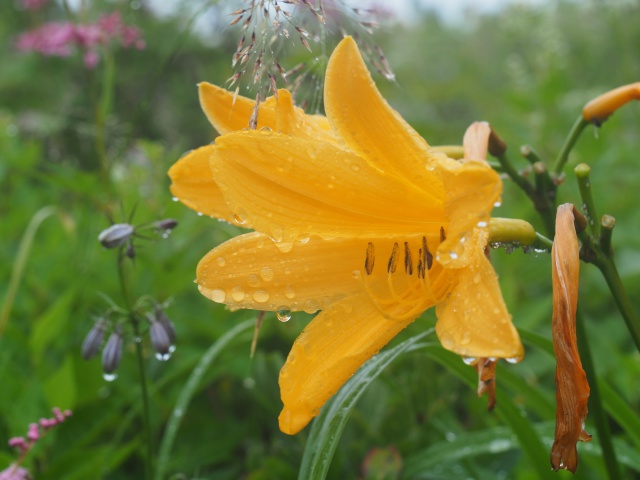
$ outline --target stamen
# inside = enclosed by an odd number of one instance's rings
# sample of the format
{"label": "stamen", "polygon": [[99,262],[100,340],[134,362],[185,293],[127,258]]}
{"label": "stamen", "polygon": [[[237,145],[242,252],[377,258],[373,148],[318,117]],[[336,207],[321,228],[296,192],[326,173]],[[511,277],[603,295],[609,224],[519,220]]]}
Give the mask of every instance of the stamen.
{"label": "stamen", "polygon": [[[431,269],[433,265],[433,256],[429,250],[427,240],[425,236],[422,237],[422,241],[424,260],[424,265],[425,263],[427,267],[427,271]],[[424,275],[424,270],[423,272],[423,277]]]}
{"label": "stamen", "polygon": [[418,258],[419,258],[417,266],[417,272],[418,278],[425,278],[425,267],[423,259],[424,257],[422,248],[419,248],[419,253]]}
{"label": "stamen", "polygon": [[389,259],[387,271],[389,272],[387,273],[395,273],[397,266],[397,265],[399,245],[396,241],[396,243],[394,243],[393,249],[391,255]]}
{"label": "stamen", "polygon": [[365,270],[367,275],[371,275],[373,271],[375,260],[375,247],[373,243],[369,242],[367,247],[365,263]]}
{"label": "stamen", "polygon": [[444,229],[445,228],[441,226],[440,229],[440,243],[444,242],[446,239],[446,234]]}
{"label": "stamen", "polygon": [[408,275],[412,275],[413,271],[413,265],[411,253],[410,248],[408,242],[404,242],[405,252],[405,271]]}

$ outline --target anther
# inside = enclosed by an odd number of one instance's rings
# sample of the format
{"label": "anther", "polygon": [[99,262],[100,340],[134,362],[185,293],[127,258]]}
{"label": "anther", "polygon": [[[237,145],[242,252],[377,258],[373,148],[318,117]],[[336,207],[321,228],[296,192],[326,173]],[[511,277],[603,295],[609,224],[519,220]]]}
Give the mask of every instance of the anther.
{"label": "anther", "polygon": [[441,226],[440,229],[440,243],[444,242],[446,239],[446,234],[444,229],[445,228]]}
{"label": "anther", "polygon": [[368,242],[366,254],[365,265],[365,270],[367,275],[371,275],[373,271],[375,260],[375,247],[372,242]]}
{"label": "anther", "polygon": [[387,269],[388,273],[395,273],[397,265],[398,255],[399,246],[397,242],[395,243],[394,244],[393,249],[390,257],[389,260]]}
{"label": "anther", "polygon": [[412,275],[413,271],[413,265],[410,248],[408,242],[404,242],[405,250],[405,271],[408,275]]}
{"label": "anther", "polygon": [[[423,261],[426,266],[427,266],[427,271],[431,269],[433,265],[433,256],[429,250],[427,240],[425,236],[422,237],[423,257]],[[444,229],[440,231],[444,232]]]}

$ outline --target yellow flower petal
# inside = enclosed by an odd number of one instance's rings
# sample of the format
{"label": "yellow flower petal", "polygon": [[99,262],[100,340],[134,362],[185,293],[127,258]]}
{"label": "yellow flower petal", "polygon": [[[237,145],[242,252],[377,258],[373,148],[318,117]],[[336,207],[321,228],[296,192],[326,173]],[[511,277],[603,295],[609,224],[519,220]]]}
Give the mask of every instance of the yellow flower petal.
{"label": "yellow flower petal", "polygon": [[[294,107],[289,90],[279,89],[277,98],[273,96],[268,98],[259,105],[257,129],[267,128],[289,134],[335,142],[336,138],[326,117],[319,115],[306,115],[301,108]],[[238,95],[206,82],[202,82],[198,86],[201,106],[211,124],[220,134],[224,134],[248,128],[255,104],[255,100]]]}
{"label": "yellow flower petal", "polygon": [[354,296],[333,305],[331,309],[322,312],[310,322],[295,342],[285,364],[280,373],[279,383],[284,407],[279,418],[280,429],[285,433],[292,435],[298,432],[307,425],[310,420],[317,415],[324,404],[353,374],[363,363],[376,353],[418,316],[410,317],[400,322],[391,321],[383,317],[371,301],[365,296]]}
{"label": "yellow flower petal", "polygon": [[583,108],[583,118],[587,121],[593,122],[599,124],[603,122],[618,109],[632,100],[640,100],[640,82],[626,85],[609,91],[597,97],[586,104]]}
{"label": "yellow flower petal", "polygon": [[314,233],[324,236],[366,236],[428,234],[440,231],[445,219],[441,204],[399,177],[381,172],[353,154],[329,144],[265,131],[245,131],[218,137],[212,162],[215,179],[234,213],[246,220],[246,225],[269,235],[275,239],[289,242],[302,235]]}
{"label": "yellow flower petal", "polygon": [[210,158],[215,148],[212,144],[190,151],[171,167],[168,174],[172,182],[170,189],[172,194],[188,207],[203,214],[216,217],[231,222],[233,218],[233,214],[225,202],[221,192],[214,180],[210,165]]}
{"label": "yellow flower petal", "polygon": [[438,250],[438,259],[443,265],[453,268],[459,268],[470,264],[472,260],[470,256],[476,250],[476,246],[467,247],[467,242],[476,227],[484,228],[488,226],[490,218],[490,213],[495,203],[499,201],[502,189],[502,184],[498,174],[489,167],[474,161],[464,163],[444,158],[439,163],[437,169],[442,177],[445,188],[445,208],[449,221],[446,241],[442,243]]}
{"label": "yellow flower petal", "polygon": [[[425,261],[429,254],[422,254],[423,244],[437,246],[436,238],[409,237],[400,249],[392,239],[380,238],[372,242],[362,239],[335,239],[327,241],[315,235],[296,242],[286,249],[263,234],[254,232],[236,237],[211,250],[198,264],[196,281],[202,294],[214,301],[235,307],[274,311],[281,310],[315,312],[357,292],[364,292],[383,309],[393,303],[396,316],[405,316],[412,312],[420,313],[446,295],[448,284],[444,279],[442,268],[438,264]],[[395,252],[394,274],[389,274],[392,256]],[[406,255],[410,255],[410,265],[407,267]],[[405,268],[411,269],[411,274],[406,274]]]}
{"label": "yellow flower petal", "polygon": [[435,198],[441,198],[443,194],[442,186],[434,173],[426,168],[433,160],[428,145],[398,113],[390,107],[377,89],[358,50],[356,43],[351,37],[346,37],[335,49],[328,63],[325,81],[325,109],[330,122],[344,140],[350,150],[367,159],[387,173],[396,172],[417,185],[421,186]]}
{"label": "yellow flower petal", "polygon": [[490,262],[485,256],[483,248],[487,241],[488,231],[484,229],[477,229],[469,240],[471,256],[471,260],[467,268],[461,269],[458,282],[449,296],[436,307],[437,321],[436,332],[444,348],[466,357],[490,357],[511,359],[517,361],[523,357],[524,351],[517,332],[511,321],[511,317],[506,308],[500,290],[496,274]]}

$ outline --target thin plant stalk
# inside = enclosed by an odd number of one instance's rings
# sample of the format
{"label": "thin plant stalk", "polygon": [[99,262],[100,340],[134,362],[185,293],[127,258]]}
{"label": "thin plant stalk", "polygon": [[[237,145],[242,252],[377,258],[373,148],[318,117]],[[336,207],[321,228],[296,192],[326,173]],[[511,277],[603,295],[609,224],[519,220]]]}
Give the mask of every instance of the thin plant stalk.
{"label": "thin plant stalk", "polygon": [[8,321],[9,315],[17,293],[31,249],[35,235],[44,220],[53,215],[59,212],[55,206],[46,206],[37,211],[31,219],[21,239],[9,282],[6,295],[0,313],[0,337],[1,337]]}
{"label": "thin plant stalk", "polygon": [[590,389],[589,410],[593,417],[598,435],[598,441],[601,447],[605,465],[610,479],[615,480],[623,477],[620,474],[619,464],[613,447],[613,443],[608,421],[603,404],[597,377],[585,326],[584,325],[584,318],[578,309],[576,321],[577,340],[583,367],[589,380]]}
{"label": "thin plant stalk", "polygon": [[558,178],[562,173],[570,152],[585,128],[589,123],[583,118],[582,114],[580,114],[571,129],[556,159],[553,171]]}

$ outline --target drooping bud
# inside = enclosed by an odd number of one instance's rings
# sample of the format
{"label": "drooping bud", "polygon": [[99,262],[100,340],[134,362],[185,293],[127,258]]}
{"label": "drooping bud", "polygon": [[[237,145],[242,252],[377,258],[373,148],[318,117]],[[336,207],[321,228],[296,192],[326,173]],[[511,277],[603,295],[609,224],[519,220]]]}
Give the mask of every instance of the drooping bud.
{"label": "drooping bud", "polygon": [[102,361],[103,371],[107,374],[112,374],[117,368],[121,359],[123,343],[123,339],[119,330],[115,330],[110,336],[104,349],[103,348]]}
{"label": "drooping bud", "polygon": [[101,232],[98,237],[99,242],[106,248],[109,249],[117,248],[125,244],[131,237],[134,233],[135,229],[132,225],[124,223],[116,223]]}
{"label": "drooping bud", "polygon": [[162,231],[171,230],[172,230],[178,225],[178,221],[174,219],[170,218],[166,218],[168,219],[163,219],[155,222],[154,225],[155,228]]}
{"label": "drooping bud", "polygon": [[85,360],[88,360],[96,355],[100,349],[103,340],[106,327],[106,318],[100,318],[88,333],[83,342],[82,347],[82,355]]}
{"label": "drooping bud", "polygon": [[170,344],[170,349],[176,342],[176,338],[175,329],[173,323],[166,314],[162,308],[156,307],[154,312],[155,318],[164,328],[168,336]]}
{"label": "drooping bud", "polygon": [[151,324],[149,330],[151,342],[154,348],[161,357],[170,353],[170,341],[169,336],[166,330],[162,324],[154,319],[155,320],[151,320]]}
{"label": "drooping bud", "polygon": [[552,251],[553,306],[552,329],[553,345],[557,363],[555,379],[556,387],[556,420],[555,437],[550,456],[552,468],[556,471],[561,468],[567,469],[575,473],[578,462],[578,457],[576,445],[578,441],[590,441],[592,436],[584,430],[590,388],[578,354],[576,331],[576,316],[580,259],[573,204],[565,204],[558,207],[556,221],[556,231]]}

